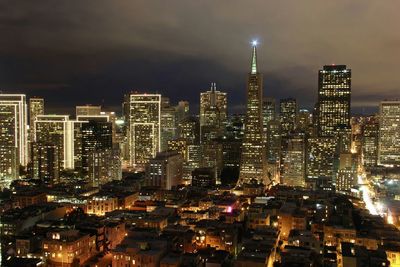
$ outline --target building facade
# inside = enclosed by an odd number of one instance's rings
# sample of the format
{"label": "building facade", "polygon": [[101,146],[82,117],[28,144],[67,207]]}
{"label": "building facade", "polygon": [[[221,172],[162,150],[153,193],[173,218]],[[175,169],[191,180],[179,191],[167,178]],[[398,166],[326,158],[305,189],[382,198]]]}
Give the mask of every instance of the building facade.
{"label": "building facade", "polygon": [[150,160],[146,167],[146,175],[145,184],[148,186],[152,186],[159,187],[162,189],[170,190],[174,186],[182,184],[183,166],[183,159],[181,155],[176,152],[168,151],[158,153],[156,157]]}
{"label": "building facade", "polygon": [[351,70],[347,69],[346,65],[326,65],[319,72],[318,97],[317,108],[317,118],[318,136],[325,137],[334,136],[337,127],[341,126],[350,127],[351,88]]}
{"label": "building facade", "polygon": [[379,130],[379,139],[378,162],[379,165],[394,165],[399,166],[400,164],[400,101],[383,101],[380,103]]}
{"label": "building facade", "polygon": [[129,100],[129,132],[130,164],[135,167],[144,168],[145,164],[149,162],[150,159],[156,156],[156,153],[160,151],[160,137],[161,132],[160,128],[161,118],[161,94],[147,94],[131,93]]}

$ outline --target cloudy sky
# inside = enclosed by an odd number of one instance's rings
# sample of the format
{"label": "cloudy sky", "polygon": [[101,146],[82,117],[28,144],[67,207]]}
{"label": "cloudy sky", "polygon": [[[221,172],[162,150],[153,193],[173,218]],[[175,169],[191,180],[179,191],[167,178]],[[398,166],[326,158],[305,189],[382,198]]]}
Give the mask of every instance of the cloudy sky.
{"label": "cloudy sky", "polygon": [[241,110],[245,100],[245,82],[250,62],[250,40],[259,39],[258,62],[264,77],[264,93],[277,98],[296,97],[302,107],[312,107],[316,99],[318,69],[325,64],[345,64],[352,69],[353,77],[352,103],[354,112],[371,112],[381,99],[400,98],[400,31],[399,0],[340,0],[332,1],[310,0],[153,0],[149,1],[125,0],[38,0],[32,1],[0,0],[0,89],[6,92],[20,92],[45,97],[48,111],[53,112],[69,111],[77,104],[101,104],[110,109],[119,110],[124,93],[134,90],[163,93],[174,101],[188,99],[196,110],[200,92],[209,88],[209,82],[217,82],[220,89],[228,92],[228,100],[232,112]]}

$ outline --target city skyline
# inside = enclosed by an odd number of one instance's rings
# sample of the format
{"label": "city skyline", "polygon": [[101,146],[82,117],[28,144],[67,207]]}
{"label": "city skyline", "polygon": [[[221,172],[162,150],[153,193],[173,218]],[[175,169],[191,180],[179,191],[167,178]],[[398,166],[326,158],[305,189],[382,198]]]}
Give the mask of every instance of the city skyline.
{"label": "city skyline", "polygon": [[[210,82],[215,82],[231,96],[231,114],[244,111],[242,100],[244,96],[246,51],[252,38],[258,39],[262,48],[262,72],[266,78],[264,87],[271,88],[269,96],[276,98],[295,97],[302,107],[311,108],[317,97],[314,90],[318,87],[315,75],[321,66],[331,64],[345,64],[353,69],[353,112],[371,113],[378,110],[378,101],[394,97],[400,81],[397,75],[393,75],[399,58],[396,49],[399,39],[394,28],[398,19],[393,7],[370,1],[358,3],[325,4],[315,1],[307,5],[296,3],[255,2],[251,5],[243,5],[236,3],[232,5],[183,3],[174,2],[164,9],[165,14],[158,16],[146,16],[160,11],[156,4],[137,4],[122,1],[114,4],[100,3],[94,8],[83,3],[55,6],[50,3],[46,8],[39,8],[32,4],[15,3],[3,5],[0,32],[4,37],[0,45],[3,55],[0,65],[0,88],[5,92],[23,92],[48,99],[49,109],[59,113],[59,109],[70,110],[73,106],[90,103],[116,108],[125,92],[142,88],[151,92],[174,96],[183,89],[188,93],[185,100],[197,103],[198,93],[208,87]],[[274,10],[287,12],[291,20],[275,15]],[[103,9],[109,12],[106,20],[100,20]],[[193,35],[189,29],[197,29],[201,38]],[[45,11],[50,7],[56,10],[57,15]],[[305,16],[315,10],[313,19]],[[207,15],[208,21],[203,20],[199,14]],[[134,19],[129,16],[133,10],[135,14]],[[216,16],[220,11],[224,18]],[[182,99],[171,99],[176,102]],[[389,1],[398,6],[397,2]]]}
{"label": "city skyline", "polygon": [[400,267],[400,97],[398,68],[400,39],[397,33],[399,1],[387,6],[380,1],[292,1],[253,0],[245,1],[167,1],[97,0],[94,6],[84,1],[4,2],[0,2],[0,266],[75,267],[79,266],[126,267],[284,267],[320,266],[331,267],[386,266]]}

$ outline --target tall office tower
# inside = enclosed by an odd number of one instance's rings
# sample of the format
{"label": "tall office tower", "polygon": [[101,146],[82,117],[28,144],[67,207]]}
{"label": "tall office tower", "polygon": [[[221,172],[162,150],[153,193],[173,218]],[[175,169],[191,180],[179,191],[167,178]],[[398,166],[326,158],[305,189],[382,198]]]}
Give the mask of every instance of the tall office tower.
{"label": "tall office tower", "polygon": [[317,111],[317,122],[318,136],[325,137],[333,136],[339,126],[349,127],[350,125],[351,86],[351,70],[346,68],[346,65],[329,65],[322,68],[324,69],[319,71],[319,77]]}
{"label": "tall office tower", "polygon": [[189,117],[189,102],[187,101],[179,101],[177,106],[175,106],[176,114],[176,120],[177,128],[179,123],[188,117]]}
{"label": "tall office tower", "polygon": [[290,133],[292,131],[295,129],[297,112],[298,108],[296,99],[292,98],[287,98],[285,99],[281,99],[279,108],[282,136],[287,137]]}
{"label": "tall office tower", "polygon": [[101,106],[88,105],[84,105],[82,106],[76,106],[76,116],[87,116],[96,115],[100,115],[101,111]]}
{"label": "tall office tower", "polygon": [[[0,148],[3,153],[0,153],[0,164],[5,166],[15,161],[11,159],[16,157],[18,165],[26,166],[28,161],[27,146],[27,111],[26,96],[23,94],[0,94]],[[7,169],[12,170],[20,166],[10,166],[0,171],[0,176],[7,177],[9,176]]]}
{"label": "tall office tower", "polygon": [[382,101],[380,104],[379,137],[378,164],[381,165],[391,165],[400,166],[400,101],[398,100],[394,101]]}
{"label": "tall office tower", "polygon": [[157,153],[157,156],[149,161],[146,165],[146,173],[145,184],[148,186],[152,186],[159,187],[162,189],[170,190],[174,186],[182,184],[182,171],[183,161],[182,157],[179,153],[170,151],[166,151],[164,152]]}
{"label": "tall office tower", "polygon": [[168,141],[174,139],[176,136],[176,112],[175,108],[169,105],[169,100],[168,103],[162,104],[161,111],[161,151],[166,151],[168,148]]}
{"label": "tall office tower", "polygon": [[160,151],[160,136],[161,104],[161,94],[148,94],[132,93],[130,96],[129,116],[130,160],[131,165],[140,168],[144,168],[146,163],[148,163],[150,159],[156,156],[156,153]]}
{"label": "tall office tower", "polygon": [[49,184],[53,184],[58,182],[59,180],[60,165],[58,148],[57,145],[51,144],[39,143],[35,142],[31,144],[32,177],[39,179]]}
{"label": "tall office tower", "polygon": [[33,129],[35,120],[38,115],[44,115],[44,99],[42,98],[38,98],[34,97],[29,99],[29,121],[31,141],[31,142],[35,141],[33,139],[34,135],[33,135],[35,130]]}
{"label": "tall office tower", "polygon": [[88,177],[90,182],[92,186],[97,187],[102,185],[113,180],[122,180],[122,163],[119,148],[113,147],[111,148],[97,149],[91,152],[88,159]]}
{"label": "tall office tower", "polygon": [[310,130],[312,127],[312,116],[309,110],[305,109],[300,109],[296,117],[296,124],[295,128],[299,131],[301,131],[305,133],[309,133],[311,136],[312,131]]}
{"label": "tall office tower", "polygon": [[201,141],[204,142],[209,141],[217,137],[222,135],[227,119],[227,97],[226,93],[216,90],[216,84],[212,83],[209,91],[204,92],[200,94],[200,121]]}
{"label": "tall office tower", "polygon": [[379,131],[379,122],[373,118],[370,118],[364,125],[362,140],[363,165],[366,167],[373,167],[377,166],[378,161]]}
{"label": "tall office tower", "polygon": [[276,102],[274,98],[268,97],[264,97],[263,102],[263,123],[265,128],[269,121],[276,119]]}
{"label": "tall office tower", "polygon": [[263,138],[263,129],[262,102],[263,98],[262,94],[263,90],[263,86],[262,75],[258,72],[257,67],[256,45],[253,45],[253,48],[251,62],[251,70],[248,76],[247,95],[247,110],[245,122],[244,137],[243,139],[242,152],[238,184],[249,183],[254,179],[258,182],[266,183],[266,163],[265,146]]}
{"label": "tall office tower", "polygon": [[81,166],[84,174],[88,175],[89,171],[89,159],[94,151],[99,150],[112,149],[113,145],[112,140],[112,122],[95,120],[90,120],[90,121],[82,123],[81,127],[81,131],[82,161]]}
{"label": "tall office tower", "polygon": [[290,137],[288,143],[287,153],[283,159],[283,170],[281,175],[281,179],[284,184],[292,186],[305,186],[305,134],[300,133]]}
{"label": "tall office tower", "polygon": [[306,174],[308,182],[312,184],[317,184],[322,181],[332,184],[333,182],[333,168],[335,151],[336,145],[335,138],[331,137],[313,137],[308,139],[307,149],[306,156]]}
{"label": "tall office tower", "polygon": [[66,169],[75,169],[75,152],[74,148],[75,130],[75,125],[74,121],[69,120],[69,115],[38,115],[35,122],[35,142],[40,143],[56,146],[58,150],[60,163],[61,168]]}
{"label": "tall office tower", "polygon": [[199,123],[196,117],[188,117],[179,123],[179,138],[181,138],[186,139],[189,143],[194,144],[199,144],[200,138],[200,132]]}
{"label": "tall office tower", "polygon": [[275,163],[280,161],[281,149],[281,126],[280,121],[276,120],[271,120],[267,125],[267,143],[266,141],[267,158],[268,162]]}

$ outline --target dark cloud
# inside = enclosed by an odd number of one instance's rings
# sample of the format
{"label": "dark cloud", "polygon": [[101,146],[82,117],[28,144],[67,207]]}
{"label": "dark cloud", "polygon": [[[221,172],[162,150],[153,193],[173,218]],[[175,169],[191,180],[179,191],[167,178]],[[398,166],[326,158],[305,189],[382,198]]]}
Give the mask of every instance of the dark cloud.
{"label": "dark cloud", "polygon": [[353,105],[356,111],[363,111],[362,107],[374,107],[381,99],[399,97],[400,76],[398,70],[400,37],[398,33],[400,1],[396,0],[330,1],[311,0],[303,1],[294,0],[272,1],[259,0],[241,1],[237,0],[201,1],[156,0],[152,1],[117,0],[109,1],[66,0],[56,1],[46,0],[30,1],[0,0],[0,89],[14,91],[23,91],[31,95],[43,95],[53,110],[64,110],[83,103],[103,104],[111,108],[118,107],[124,94],[130,90],[157,91],[169,96],[175,101],[186,98],[196,105],[200,91],[206,89],[211,81],[215,81],[228,93],[232,110],[238,110],[244,101],[246,73],[249,67],[249,40],[256,38],[260,39],[259,64],[264,74],[265,94],[280,98],[292,96],[297,98],[302,106],[311,108],[316,98],[317,72],[322,65],[331,63],[346,64],[353,70]]}

